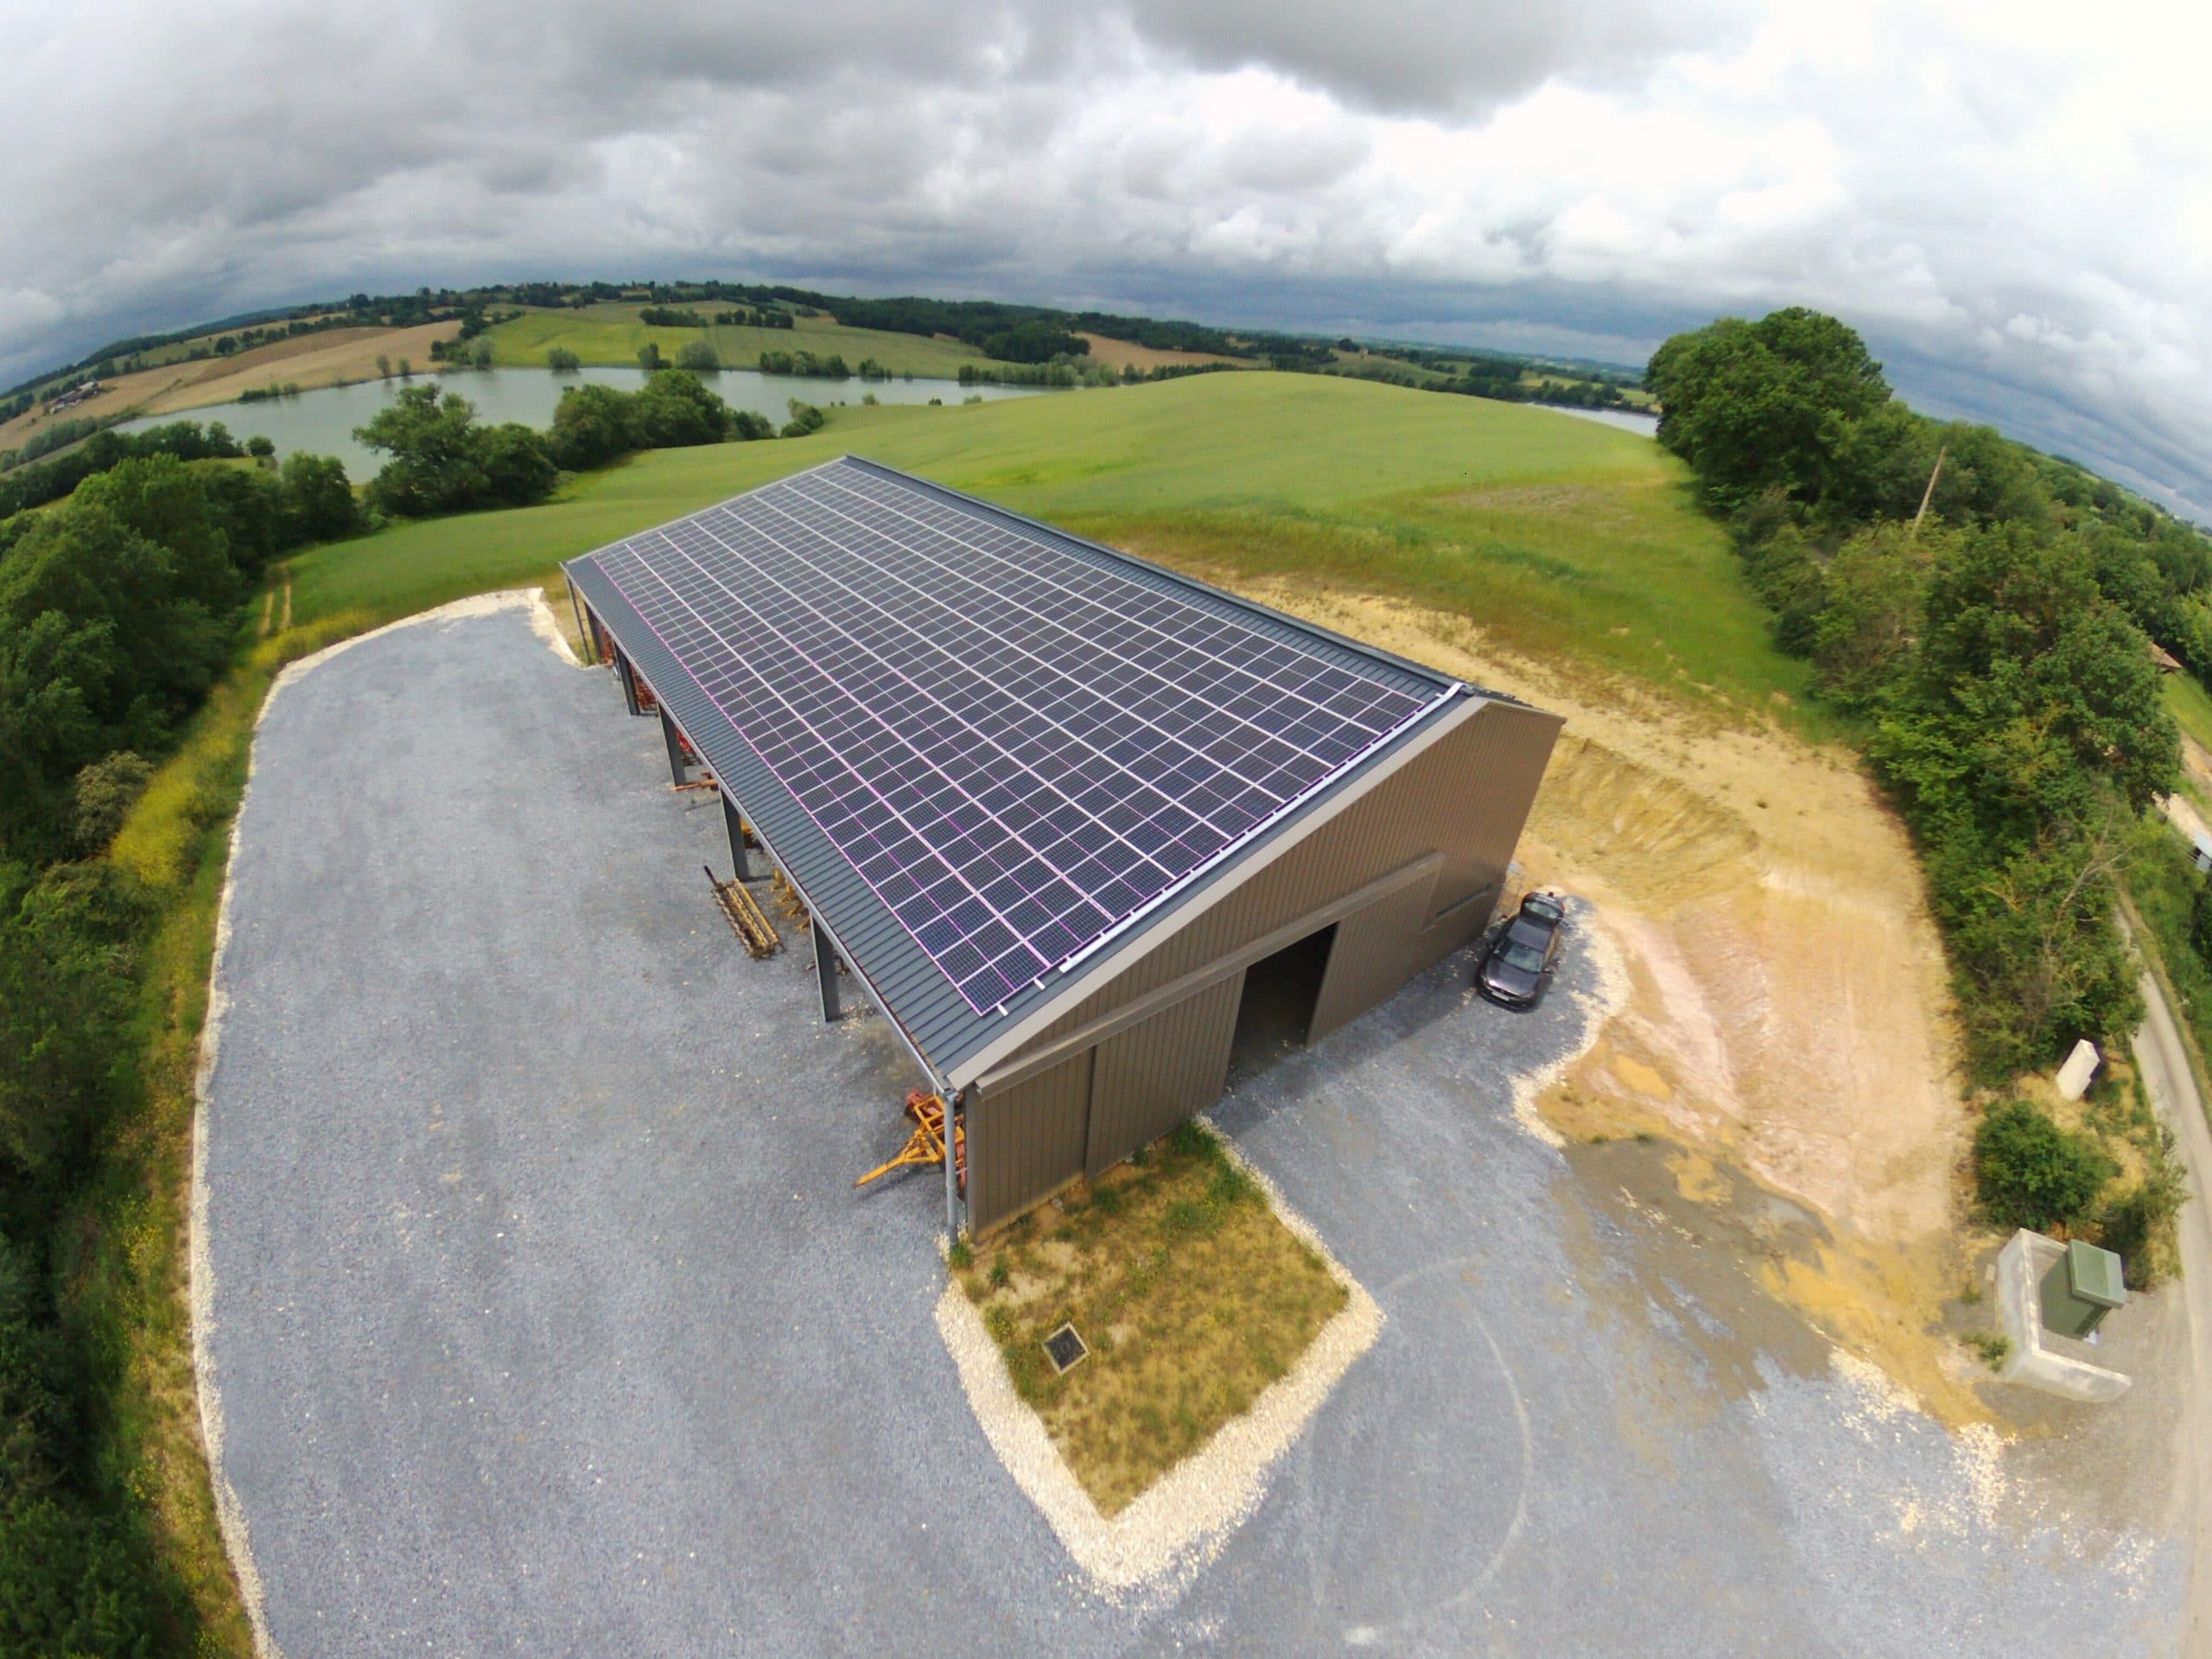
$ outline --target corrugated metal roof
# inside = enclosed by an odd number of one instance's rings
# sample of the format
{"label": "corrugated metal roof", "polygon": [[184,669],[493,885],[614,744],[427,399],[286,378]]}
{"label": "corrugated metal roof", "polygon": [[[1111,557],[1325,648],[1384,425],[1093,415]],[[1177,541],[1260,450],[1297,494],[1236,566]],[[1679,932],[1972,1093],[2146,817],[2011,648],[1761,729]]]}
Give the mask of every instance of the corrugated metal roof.
{"label": "corrugated metal roof", "polygon": [[[748,733],[733,717],[729,671],[716,667],[693,634],[639,608],[639,549],[692,570],[718,564],[734,524],[765,509],[771,486],[569,563],[571,581],[734,798],[889,1015],[941,1077],[953,1071],[1000,1032],[1079,989],[1115,951],[1101,950],[1163,928],[1197,895],[1237,879],[1239,869],[1329,802],[1357,789],[1393,754],[1473,694],[1447,677],[945,487],[849,455],[802,476],[866,490],[982,535],[993,527],[1175,601],[1164,614],[1207,616],[1236,624],[1234,638],[1270,639],[1401,696],[1411,710],[1372,742],[1138,909],[1122,916],[1103,937],[990,1006],[978,1007],[919,938],[762,752],[789,760],[775,729],[784,702],[766,714],[758,701],[739,709],[754,729]],[[737,595],[782,574],[760,563],[780,556],[754,545],[717,587],[757,630],[765,624]],[[797,719],[812,668],[747,662],[748,684],[778,676]],[[895,705],[868,712],[890,725],[913,716]]]}

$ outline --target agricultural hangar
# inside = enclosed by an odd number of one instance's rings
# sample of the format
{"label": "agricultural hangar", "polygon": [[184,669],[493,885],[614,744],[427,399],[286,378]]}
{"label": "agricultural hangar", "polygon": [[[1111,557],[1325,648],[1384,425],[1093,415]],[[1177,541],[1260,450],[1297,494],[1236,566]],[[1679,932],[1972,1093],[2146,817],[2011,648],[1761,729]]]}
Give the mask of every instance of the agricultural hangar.
{"label": "agricultural hangar", "polygon": [[[1309,1041],[1352,1020],[1486,927],[1560,723],[1550,715],[949,489],[849,455],[569,563],[592,645],[619,676],[632,711],[658,713],[678,785],[702,768],[720,791],[741,875],[758,844],[810,912],[825,1019],[837,1018],[840,963],[864,987],[966,1133],[966,1219],[981,1231],[1122,1160],[1221,1095],[1241,1019]],[[948,1223],[960,1216],[948,1159]]]}

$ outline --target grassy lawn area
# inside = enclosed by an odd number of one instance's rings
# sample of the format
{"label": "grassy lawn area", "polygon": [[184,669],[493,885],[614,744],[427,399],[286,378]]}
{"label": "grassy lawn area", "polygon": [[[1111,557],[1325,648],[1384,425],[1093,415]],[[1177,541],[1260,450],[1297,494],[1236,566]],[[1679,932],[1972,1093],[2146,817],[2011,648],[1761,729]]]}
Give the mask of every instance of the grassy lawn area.
{"label": "grassy lawn area", "polygon": [[[1260,1188],[1210,1133],[1187,1123],[1149,1151],[1141,1164],[1125,1164],[970,1247],[957,1274],[1001,1350],[1017,1392],[1040,1416],[1071,1470],[1104,1515],[1112,1516],[1281,1378],[1349,1297],[1318,1253],[1284,1227]],[[1043,1339],[1072,1321],[1090,1354],[1061,1376],[1045,1356]]]}
{"label": "grassy lawn area", "polygon": [[2212,750],[2212,698],[2188,671],[2180,671],[2160,677],[2160,690],[2166,706],[2184,734],[2209,750]]}
{"label": "grassy lawn area", "polygon": [[295,558],[301,620],[355,607],[394,615],[483,588],[538,577],[563,558],[849,450],[933,478],[1171,564],[1231,576],[1280,575],[1402,598],[1473,619],[1498,645],[1536,658],[1640,681],[1755,721],[1771,715],[1819,728],[1802,702],[1809,670],[1776,651],[1721,529],[1695,511],[1681,466],[1643,437],[1551,411],[1324,377],[1247,372],[969,406],[840,410],[829,430],[809,439],[655,453],[579,483],[551,505],[418,524]]}
{"label": "grassy lawn area", "polygon": [[[818,358],[839,353],[853,369],[871,356],[895,374],[951,378],[963,364],[988,361],[979,349],[951,340],[842,327],[826,318],[801,319],[789,330],[714,326],[705,329],[648,327],[638,319],[640,305],[608,303],[580,309],[526,309],[521,316],[493,327],[482,336],[492,343],[497,365],[544,367],[549,347],[565,346],[587,365],[635,366],[638,351],[649,341],[658,344],[665,360],[672,364],[682,346],[703,337],[713,345],[725,368],[753,369],[763,351],[812,351]],[[702,302],[681,307],[710,315],[717,309],[752,308]]]}

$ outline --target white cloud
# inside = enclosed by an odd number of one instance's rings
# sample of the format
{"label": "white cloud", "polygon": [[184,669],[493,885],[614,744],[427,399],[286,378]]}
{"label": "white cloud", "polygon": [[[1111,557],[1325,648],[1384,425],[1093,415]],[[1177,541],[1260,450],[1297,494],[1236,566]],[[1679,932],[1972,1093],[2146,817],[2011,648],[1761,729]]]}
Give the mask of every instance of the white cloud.
{"label": "white cloud", "polygon": [[395,0],[376,8],[286,0],[95,1],[16,16],[0,79],[0,378],[12,378],[124,328],[355,287],[540,274],[729,274],[1076,301],[1125,296],[1160,308],[1332,327],[1606,341],[1637,350],[1716,311],[1808,302],[1853,320],[1897,361],[1908,388],[2025,423],[2050,442],[2056,409],[2093,423],[2068,441],[2212,504],[2212,135],[2196,82],[2212,42],[2212,12],[2177,6],[2107,8],[2088,28],[2076,4],[1585,0],[1541,7],[1503,0],[1124,0],[1079,14],[1032,0],[938,10],[849,0],[794,8],[668,0],[645,11],[595,0]]}

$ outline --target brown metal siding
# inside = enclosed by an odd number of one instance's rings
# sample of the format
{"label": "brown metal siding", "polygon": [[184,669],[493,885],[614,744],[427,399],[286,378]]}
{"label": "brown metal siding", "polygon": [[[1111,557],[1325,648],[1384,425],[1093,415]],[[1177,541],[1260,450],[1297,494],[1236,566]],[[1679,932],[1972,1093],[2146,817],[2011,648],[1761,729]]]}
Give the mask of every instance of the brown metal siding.
{"label": "brown metal siding", "polygon": [[1502,893],[1504,875],[1560,727],[1558,717],[1512,704],[1489,702],[1452,731],[1054,1021],[1022,1048],[1032,1049],[1435,850],[1447,861],[1433,889],[1432,909],[1440,918],[1414,936],[1401,981],[1480,935]]}
{"label": "brown metal siding", "polygon": [[1244,976],[1238,971],[1096,1046],[1085,1172],[1092,1178],[1214,1103],[1224,1089]]}
{"label": "brown metal siding", "polygon": [[979,1233],[1031,1207],[1084,1173],[1095,1049],[1089,1049],[1017,1087],[972,1099],[965,1108],[970,1177],[968,1197],[969,1226]]}
{"label": "brown metal siding", "polygon": [[1344,918],[1338,925],[1319,990],[1307,1040],[1315,1041],[1386,1001],[1409,976],[1415,940],[1432,914],[1433,881],[1416,881]]}
{"label": "brown metal siding", "polygon": [[[1444,856],[1441,868],[1343,918],[1317,1012],[1317,1038],[1388,999],[1408,978],[1481,934],[1501,897],[1507,868],[1560,726],[1554,715],[1492,702],[1038,1033],[1019,1051],[1027,1053],[1435,853]],[[1044,1200],[1084,1171],[1096,1174],[1219,1097],[1244,977],[1239,970],[1026,1081],[978,1095],[969,1104],[970,1224],[982,1231]]]}

